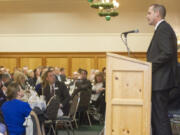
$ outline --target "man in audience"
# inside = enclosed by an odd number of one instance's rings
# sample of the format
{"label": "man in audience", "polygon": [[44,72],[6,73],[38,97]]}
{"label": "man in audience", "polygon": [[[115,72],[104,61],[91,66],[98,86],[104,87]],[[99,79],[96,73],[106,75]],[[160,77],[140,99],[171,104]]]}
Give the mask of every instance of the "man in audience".
{"label": "man in audience", "polygon": [[54,68],[55,78],[56,76],[56,81],[60,81],[59,82],[61,81],[60,71],[61,70],[57,67]]}
{"label": "man in audience", "polygon": [[11,78],[10,74],[6,73],[3,73],[2,76],[2,82],[3,86],[7,87],[10,82],[11,82]]}
{"label": "man in audience", "polygon": [[45,97],[46,103],[48,103],[51,97],[55,95],[59,98],[59,106],[63,111],[63,112],[65,115],[68,114],[69,110],[69,106],[70,96],[66,86],[64,83],[65,82],[60,82],[56,81],[55,76],[53,72],[54,71],[47,70],[49,71],[46,71],[44,75],[45,79],[42,85],[43,90],[43,94]]}
{"label": "man in audience", "polygon": [[65,82],[66,80],[65,69],[64,68],[60,68],[60,77],[62,82]]}
{"label": "man in audience", "polygon": [[76,87],[77,87],[74,91],[72,95],[72,99],[76,94],[80,93],[80,101],[78,111],[79,112],[81,117],[80,120],[80,124],[83,120],[85,115],[85,113],[88,108],[89,102],[90,104],[90,100],[92,89],[91,90],[92,86],[91,83],[88,79],[87,81],[87,76],[88,72],[85,70],[81,70],[80,77],[80,81],[79,79],[76,83]]}

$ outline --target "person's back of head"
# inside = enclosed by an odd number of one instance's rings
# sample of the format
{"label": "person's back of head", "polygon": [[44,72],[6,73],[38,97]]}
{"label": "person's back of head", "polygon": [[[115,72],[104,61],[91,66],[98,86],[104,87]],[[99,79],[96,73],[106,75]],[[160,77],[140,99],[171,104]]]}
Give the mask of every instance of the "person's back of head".
{"label": "person's back of head", "polygon": [[20,88],[18,84],[19,83],[17,83],[13,81],[14,82],[12,82],[8,85],[6,95],[7,93],[7,97],[9,100],[16,99],[18,95],[19,90],[20,92]]}
{"label": "person's back of head", "polygon": [[2,75],[2,79],[5,84],[7,82],[10,81],[11,78],[9,74],[5,73],[3,74]]}

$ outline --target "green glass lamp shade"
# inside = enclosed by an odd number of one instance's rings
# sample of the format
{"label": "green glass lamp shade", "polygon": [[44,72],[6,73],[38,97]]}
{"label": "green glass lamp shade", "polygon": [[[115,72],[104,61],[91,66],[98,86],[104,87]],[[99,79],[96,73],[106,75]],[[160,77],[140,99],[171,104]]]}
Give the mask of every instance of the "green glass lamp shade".
{"label": "green glass lamp shade", "polygon": [[93,0],[88,0],[88,2],[93,2]]}
{"label": "green glass lamp shade", "polygon": [[106,16],[105,19],[106,17],[106,21],[110,21],[111,17],[112,16]]}

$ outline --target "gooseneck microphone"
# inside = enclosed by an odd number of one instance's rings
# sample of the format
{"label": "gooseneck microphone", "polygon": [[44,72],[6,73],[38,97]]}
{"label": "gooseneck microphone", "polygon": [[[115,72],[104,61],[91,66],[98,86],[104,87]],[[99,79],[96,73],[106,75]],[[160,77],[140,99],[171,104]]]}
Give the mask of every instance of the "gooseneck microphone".
{"label": "gooseneck microphone", "polygon": [[[122,40],[126,47],[127,48],[128,56],[130,56],[130,50],[128,46],[127,39],[127,35],[130,33],[138,33],[140,31],[137,29],[135,30],[133,30],[121,33],[121,35],[120,35]],[[124,39],[123,37],[124,35]]]}
{"label": "gooseneck microphone", "polygon": [[130,33],[138,33],[139,31],[137,28],[136,30],[126,31],[128,32],[123,32],[122,34],[126,35]]}

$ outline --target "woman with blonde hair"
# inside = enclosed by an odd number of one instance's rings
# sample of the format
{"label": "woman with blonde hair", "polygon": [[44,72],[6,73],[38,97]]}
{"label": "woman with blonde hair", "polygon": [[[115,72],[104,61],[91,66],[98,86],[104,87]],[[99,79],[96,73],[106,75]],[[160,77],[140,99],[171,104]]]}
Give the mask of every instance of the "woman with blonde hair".
{"label": "woman with blonde hair", "polygon": [[25,120],[25,116],[26,117],[30,114],[32,109],[31,108],[29,104],[20,100],[23,96],[23,90],[21,90],[18,83],[16,82],[12,82],[8,85],[6,94],[7,94],[8,101],[3,104],[1,108],[4,118],[5,124],[6,124],[8,129],[9,135],[25,135],[25,126],[24,128],[23,124]]}
{"label": "woman with blonde hair", "polygon": [[21,71],[16,71],[13,76],[14,81],[19,85],[21,89],[25,90],[25,82],[27,79],[27,78],[24,73],[20,72]]}
{"label": "woman with blonde hair", "polygon": [[96,102],[101,92],[105,90],[105,85],[104,76],[102,72],[99,72],[95,74],[95,79],[94,84],[92,88],[92,93],[91,100],[94,102]]}

